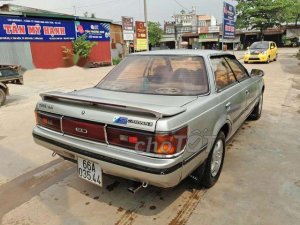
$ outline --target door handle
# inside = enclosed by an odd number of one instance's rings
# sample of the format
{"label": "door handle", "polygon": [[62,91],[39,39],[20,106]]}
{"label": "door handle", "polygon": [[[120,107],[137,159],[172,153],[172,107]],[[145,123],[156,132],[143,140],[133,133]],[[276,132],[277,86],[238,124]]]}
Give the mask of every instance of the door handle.
{"label": "door handle", "polygon": [[231,106],[231,102],[229,102],[225,105],[226,109],[229,109]]}

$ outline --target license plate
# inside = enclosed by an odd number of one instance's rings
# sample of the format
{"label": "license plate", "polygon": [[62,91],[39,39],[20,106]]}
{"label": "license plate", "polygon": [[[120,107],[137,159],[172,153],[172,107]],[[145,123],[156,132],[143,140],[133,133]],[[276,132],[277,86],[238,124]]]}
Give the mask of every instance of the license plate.
{"label": "license plate", "polygon": [[83,179],[92,183],[99,186],[102,186],[102,171],[99,165],[99,164],[96,163],[86,159],[80,158],[78,158],[78,176]]}

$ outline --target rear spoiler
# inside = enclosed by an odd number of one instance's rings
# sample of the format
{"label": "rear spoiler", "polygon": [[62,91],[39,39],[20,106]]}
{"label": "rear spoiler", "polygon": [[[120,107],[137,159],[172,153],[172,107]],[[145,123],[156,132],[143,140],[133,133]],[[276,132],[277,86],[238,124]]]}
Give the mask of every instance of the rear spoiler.
{"label": "rear spoiler", "polygon": [[102,98],[97,98],[90,96],[77,95],[76,92],[69,93],[57,92],[49,92],[40,94],[43,100],[64,101],[81,102],[81,103],[101,105],[111,107],[122,108],[138,112],[150,113],[151,114],[158,118],[168,117],[177,115],[186,111],[186,108],[182,107],[173,107],[159,106],[147,104],[134,103],[130,102],[114,100]]}

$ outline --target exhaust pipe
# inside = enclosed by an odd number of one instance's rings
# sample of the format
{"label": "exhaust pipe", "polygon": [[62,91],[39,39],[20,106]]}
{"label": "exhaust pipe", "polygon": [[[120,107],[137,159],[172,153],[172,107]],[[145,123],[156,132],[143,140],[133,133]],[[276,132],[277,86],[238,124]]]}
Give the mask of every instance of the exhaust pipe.
{"label": "exhaust pipe", "polygon": [[128,191],[134,194],[138,192],[141,188],[146,188],[148,187],[148,183],[144,182],[142,183],[138,182],[134,182],[132,186],[128,188]]}

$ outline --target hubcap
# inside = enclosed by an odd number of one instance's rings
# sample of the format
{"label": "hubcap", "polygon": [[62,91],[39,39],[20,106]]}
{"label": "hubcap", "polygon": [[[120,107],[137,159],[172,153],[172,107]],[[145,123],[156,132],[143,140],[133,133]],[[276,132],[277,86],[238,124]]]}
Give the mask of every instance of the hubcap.
{"label": "hubcap", "polygon": [[223,150],[224,150],[223,146],[223,142],[222,140],[218,140],[213,150],[211,164],[211,174],[214,178],[217,175],[220,169],[223,157]]}

